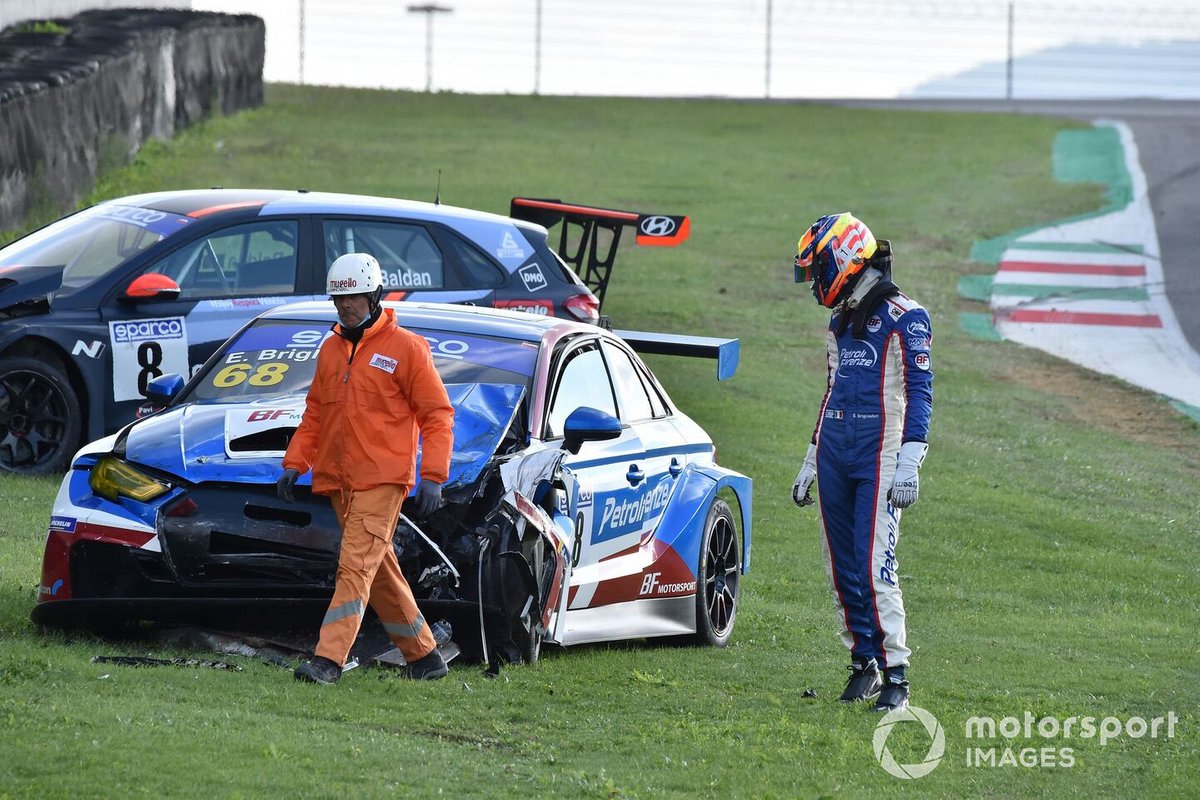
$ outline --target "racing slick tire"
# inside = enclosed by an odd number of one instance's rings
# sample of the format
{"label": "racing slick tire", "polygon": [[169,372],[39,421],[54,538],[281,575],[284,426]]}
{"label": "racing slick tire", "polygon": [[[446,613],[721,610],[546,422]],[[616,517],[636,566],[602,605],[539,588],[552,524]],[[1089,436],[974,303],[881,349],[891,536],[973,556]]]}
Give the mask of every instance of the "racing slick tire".
{"label": "racing slick tire", "polygon": [[10,472],[30,475],[62,473],[79,445],[82,425],[81,410],[77,396],[68,378],[55,361],[28,357],[0,358],[0,472]]}
{"label": "racing slick tire", "polygon": [[714,498],[707,515],[699,554],[697,591],[695,596],[696,630],[692,643],[704,646],[725,647],[730,639],[736,619],[740,588],[741,556],[734,517],[729,505],[725,501]]}

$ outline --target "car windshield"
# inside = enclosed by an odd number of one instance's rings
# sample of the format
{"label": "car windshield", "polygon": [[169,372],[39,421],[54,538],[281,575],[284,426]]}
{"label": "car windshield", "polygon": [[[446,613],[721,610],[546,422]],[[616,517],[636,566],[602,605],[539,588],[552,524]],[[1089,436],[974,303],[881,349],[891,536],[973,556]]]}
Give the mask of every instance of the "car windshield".
{"label": "car windshield", "polygon": [[60,267],[63,271],[61,294],[68,294],[88,286],[98,278],[182,229],[193,220],[188,217],[146,208],[106,204],[95,206],[62,219],[12,243],[0,251],[0,268],[11,266]]}
{"label": "car windshield", "polygon": [[[287,320],[259,320],[230,341],[191,386],[179,402],[206,401],[240,403],[279,395],[304,395],[313,380],[318,350],[325,339],[333,334],[327,322]],[[495,385],[528,389],[537,355],[537,344],[504,338],[411,328],[429,341],[437,368],[446,386]]]}

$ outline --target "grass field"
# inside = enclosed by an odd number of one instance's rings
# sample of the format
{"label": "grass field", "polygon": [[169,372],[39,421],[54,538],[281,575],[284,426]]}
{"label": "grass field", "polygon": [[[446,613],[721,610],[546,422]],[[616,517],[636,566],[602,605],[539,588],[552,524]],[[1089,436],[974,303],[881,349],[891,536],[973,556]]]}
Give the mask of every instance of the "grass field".
{"label": "grass field", "polygon": [[[654,358],[653,365],[675,399],[714,435],[721,462],[756,479],[754,556],[732,645],[724,650],[670,649],[638,643],[549,652],[536,667],[513,667],[490,681],[474,666],[456,666],[448,679],[423,686],[353,671],[336,687],[299,686],[285,669],[246,659],[240,673],[195,669],[143,670],[90,663],[95,654],[129,653],[108,641],[37,631],[29,621],[55,481],[4,477],[0,491],[0,797],[860,797],[1194,797],[1199,774],[1197,620],[1200,616],[1200,428],[1153,396],[1018,346],[974,341],[956,329],[958,277],[988,269],[967,260],[972,242],[1102,206],[1103,186],[1054,184],[1049,161],[1055,132],[1073,123],[1039,118],[869,111],[811,105],[409,94],[275,85],[262,109],[206,122],[169,143],[148,145],[133,166],[105,177],[92,199],[148,190],[218,185],[300,187],[433,199],[440,169],[442,202],[504,212],[513,194],[692,216],[692,238],[679,249],[625,250],[604,307],[621,327],[741,337],[743,365],[732,382],[715,384],[710,363]],[[795,240],[817,214],[851,209],[896,247],[898,284],[929,307],[934,321],[935,416],[920,502],[905,514],[900,551],[912,656],[913,704],[934,714],[944,731],[945,756],[929,775],[904,781],[882,770],[871,747],[878,716],[836,703],[848,657],[838,643],[813,510],[798,511],[787,498],[823,389],[823,312],[790,277]],[[1038,720],[1109,716],[1121,723],[1172,716],[1172,734],[1086,738],[1038,735]],[[922,761],[931,742],[919,725],[895,727],[886,746],[901,765]],[[1033,719],[1033,729],[984,741],[965,737],[972,717]],[[976,765],[976,748],[992,751],[995,764]]]}

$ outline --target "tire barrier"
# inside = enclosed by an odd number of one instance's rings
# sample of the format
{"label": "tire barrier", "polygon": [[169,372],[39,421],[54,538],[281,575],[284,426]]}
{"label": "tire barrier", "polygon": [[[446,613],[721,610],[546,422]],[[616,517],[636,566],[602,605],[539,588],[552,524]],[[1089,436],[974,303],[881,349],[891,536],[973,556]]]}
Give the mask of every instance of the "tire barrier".
{"label": "tire barrier", "polygon": [[227,114],[262,104],[265,25],[260,17],[169,9],[107,9],[90,11],[36,26],[25,23],[0,31],[0,231],[17,230],[31,213],[54,216],[72,210],[94,185],[100,169],[128,164],[148,138],[168,139],[195,122],[216,113]]}

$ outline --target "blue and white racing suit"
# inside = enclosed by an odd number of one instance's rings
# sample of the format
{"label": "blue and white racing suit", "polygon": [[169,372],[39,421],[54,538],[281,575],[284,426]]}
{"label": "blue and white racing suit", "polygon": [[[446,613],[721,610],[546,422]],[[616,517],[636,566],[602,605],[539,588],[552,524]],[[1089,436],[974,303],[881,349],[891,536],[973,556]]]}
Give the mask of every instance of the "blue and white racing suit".
{"label": "blue and white racing suit", "polygon": [[876,659],[881,669],[907,665],[911,650],[906,646],[905,615],[899,583],[896,552],[901,514],[888,500],[902,441],[926,441],[932,412],[931,323],[926,309],[898,291],[855,314],[868,314],[860,339],[839,317],[848,311],[833,314],[827,335],[828,383],[816,429],[818,494],[825,556],[837,610],[842,622],[841,639],[856,659]]}

